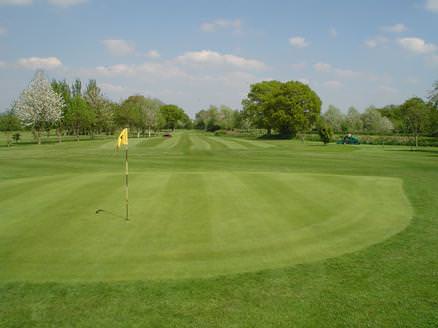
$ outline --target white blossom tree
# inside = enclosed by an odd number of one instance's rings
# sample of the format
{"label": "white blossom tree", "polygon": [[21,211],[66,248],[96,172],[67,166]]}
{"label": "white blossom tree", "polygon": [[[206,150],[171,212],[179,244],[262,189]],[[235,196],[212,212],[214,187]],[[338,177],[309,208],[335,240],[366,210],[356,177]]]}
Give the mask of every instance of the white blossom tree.
{"label": "white blossom tree", "polygon": [[62,116],[62,108],[65,106],[63,98],[56,93],[52,88],[50,82],[45,77],[43,71],[37,71],[33,79],[25,90],[24,89],[19,98],[14,105],[14,112],[24,125],[32,128],[36,135],[38,144],[41,144],[41,133],[45,128],[49,127],[54,123],[60,120]]}
{"label": "white blossom tree", "polygon": [[160,129],[161,125],[163,125],[163,118],[160,111],[160,106],[162,106],[162,102],[156,99],[145,98],[141,106],[142,118],[143,123],[144,127],[148,129],[148,137],[151,137],[151,132],[152,130],[156,131]]}

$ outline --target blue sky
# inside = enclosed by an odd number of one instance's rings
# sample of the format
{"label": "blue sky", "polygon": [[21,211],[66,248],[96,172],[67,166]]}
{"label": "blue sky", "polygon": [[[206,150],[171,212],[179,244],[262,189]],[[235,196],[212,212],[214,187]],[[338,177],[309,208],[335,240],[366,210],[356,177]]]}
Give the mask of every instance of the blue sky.
{"label": "blue sky", "polygon": [[413,95],[425,97],[438,76],[438,0],[338,1],[165,1],[57,0],[0,0],[0,111],[6,110],[31,79],[36,69],[43,68],[49,78],[87,80],[94,77],[110,99],[119,100],[132,94],[142,94],[180,105],[192,114],[212,104],[222,104],[238,108],[251,83],[269,79],[285,80],[298,80],[308,84],[321,96],[324,110],[330,103],[346,111],[351,104],[361,110],[370,105],[380,106],[392,103],[400,103]]}

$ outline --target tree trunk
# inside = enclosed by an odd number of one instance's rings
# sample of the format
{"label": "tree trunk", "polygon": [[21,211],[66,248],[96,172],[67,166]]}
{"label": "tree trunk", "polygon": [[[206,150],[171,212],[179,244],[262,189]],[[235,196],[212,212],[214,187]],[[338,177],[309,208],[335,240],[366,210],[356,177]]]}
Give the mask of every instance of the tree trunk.
{"label": "tree trunk", "polygon": [[150,139],[151,135],[151,129],[152,128],[148,127],[148,136]]}
{"label": "tree trunk", "polygon": [[56,132],[58,139],[58,143],[62,143],[62,135],[61,130],[62,129],[58,128],[57,127]]}
{"label": "tree trunk", "polygon": [[41,134],[39,130],[36,131],[37,137],[38,146],[39,145],[41,145]]}
{"label": "tree trunk", "polygon": [[79,142],[79,129],[77,128],[75,132],[76,136],[76,141]]}
{"label": "tree trunk", "polygon": [[7,147],[11,147],[10,146],[12,142],[11,140],[11,136],[8,130],[7,132],[6,130],[5,135],[6,135],[6,139]]}
{"label": "tree trunk", "polygon": [[138,129],[137,134],[137,138],[140,138],[140,131]]}
{"label": "tree trunk", "polygon": [[416,133],[415,138],[415,145],[417,149],[418,147],[418,136]]}

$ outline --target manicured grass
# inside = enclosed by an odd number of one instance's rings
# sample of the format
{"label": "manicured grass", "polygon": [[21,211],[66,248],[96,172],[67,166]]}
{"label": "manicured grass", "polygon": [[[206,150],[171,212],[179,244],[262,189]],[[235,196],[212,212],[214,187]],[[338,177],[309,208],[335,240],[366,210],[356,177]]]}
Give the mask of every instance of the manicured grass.
{"label": "manicured grass", "polygon": [[[65,326],[232,327],[395,326],[435,327],[438,322],[438,204],[438,150],[431,148],[421,152],[411,152],[402,147],[322,145],[289,141],[263,141],[221,137],[185,132],[169,138],[130,139],[130,185],[131,221],[123,220],[123,155],[115,152],[112,141],[102,140],[0,148],[0,327]],[[96,208],[105,210],[95,215]]]}

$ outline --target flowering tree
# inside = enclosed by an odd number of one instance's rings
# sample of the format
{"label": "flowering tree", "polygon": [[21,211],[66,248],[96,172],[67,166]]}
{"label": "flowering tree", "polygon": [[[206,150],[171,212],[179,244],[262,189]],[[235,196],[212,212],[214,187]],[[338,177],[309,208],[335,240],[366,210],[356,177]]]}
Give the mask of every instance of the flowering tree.
{"label": "flowering tree", "polygon": [[35,75],[34,79],[30,82],[29,86],[23,91],[14,106],[14,112],[24,125],[32,128],[32,130],[36,133],[38,144],[41,144],[41,131],[60,120],[62,116],[62,109],[65,105],[62,97],[57,94],[52,88],[50,83],[45,77],[43,71],[38,71]]}

